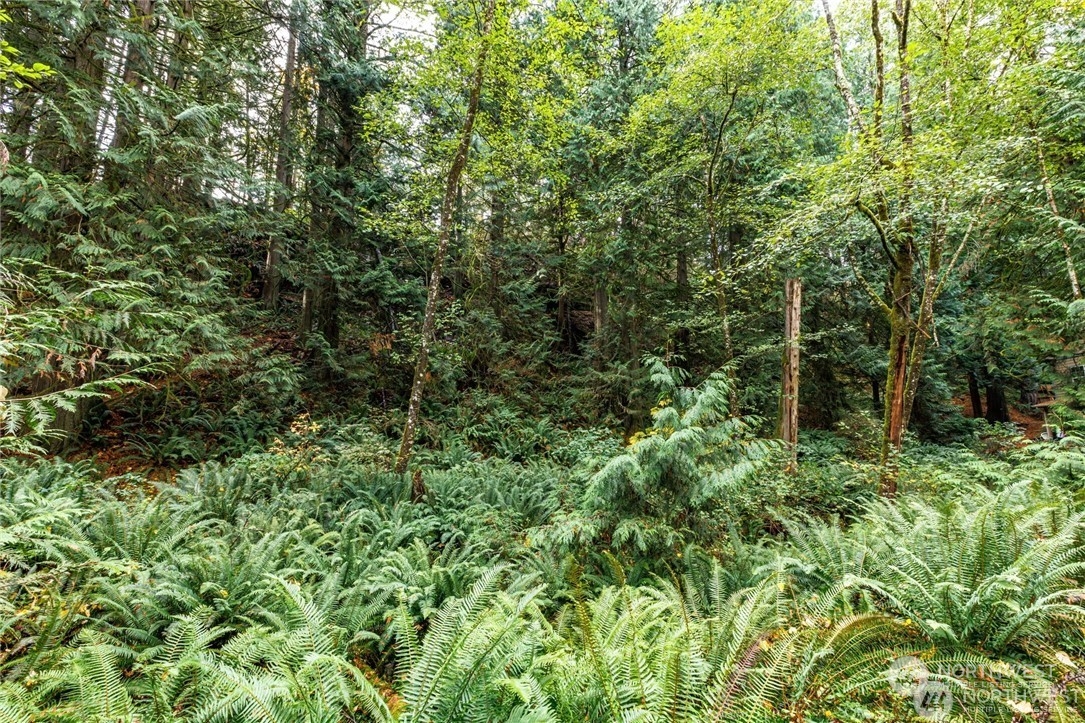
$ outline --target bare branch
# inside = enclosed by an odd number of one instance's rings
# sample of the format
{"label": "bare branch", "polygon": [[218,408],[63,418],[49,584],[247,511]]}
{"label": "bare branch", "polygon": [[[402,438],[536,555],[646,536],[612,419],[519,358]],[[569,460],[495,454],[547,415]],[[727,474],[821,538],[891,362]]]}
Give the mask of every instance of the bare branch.
{"label": "bare branch", "polygon": [[822,0],[822,6],[824,11],[833,53],[836,85],[847,107],[850,128],[861,135],[864,130],[860,109],[855,97],[852,85],[847,77],[844,66],[842,44],[829,4],[829,0]]}

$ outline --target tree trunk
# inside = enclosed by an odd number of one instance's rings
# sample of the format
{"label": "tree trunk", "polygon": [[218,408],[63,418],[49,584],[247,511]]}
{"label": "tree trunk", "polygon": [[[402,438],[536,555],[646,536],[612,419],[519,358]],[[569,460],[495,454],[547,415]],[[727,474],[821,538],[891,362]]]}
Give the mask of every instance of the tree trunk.
{"label": "tree trunk", "polygon": [[[734,416],[738,415],[738,389],[732,364],[734,353],[728,304],[726,284],[735,242],[740,236],[740,230],[733,224],[727,228],[727,254],[720,247],[719,230],[716,203],[719,190],[716,183],[716,168],[723,146],[722,137],[738,95],[738,85],[731,94],[729,107],[714,133],[709,136],[713,138],[712,152],[705,167],[704,181],[705,193],[704,201],[710,254],[716,285],[717,306],[721,322],[726,368],[729,381],[729,415]],[[702,124],[707,134],[709,127],[706,119],[702,116]]]}
{"label": "tree trunk", "polygon": [[[327,350],[338,349],[340,289],[338,281],[320,252],[321,248],[338,253],[352,252],[353,224],[353,203],[349,201],[353,187],[350,177],[354,167],[357,135],[357,110],[353,99],[331,77],[318,80],[316,126],[313,143],[313,159],[323,177],[310,184],[311,204],[309,236],[310,256],[314,263],[304,292],[300,336],[303,343],[312,332],[320,333]],[[323,359],[318,359],[318,378],[328,380],[331,376],[331,366]],[[360,32],[366,33],[364,24]],[[352,59],[361,60],[356,54]]]}
{"label": "tree trunk", "polygon": [[[186,56],[190,41],[190,31],[186,28],[177,28],[174,43],[174,49],[170,60],[166,85],[172,91],[177,91],[185,77],[185,69],[188,64]],[[194,0],[183,0],[181,8],[181,22],[186,23],[192,20],[194,16]]]}
{"label": "tree trunk", "polygon": [[[893,19],[897,29],[901,139],[901,189],[899,218],[895,235],[895,250],[892,255],[892,297],[890,305],[890,340],[881,457],[882,471],[881,492],[886,498],[895,496],[897,488],[897,473],[895,456],[901,449],[909,415],[908,406],[914,393],[909,375],[913,372],[911,350],[913,327],[911,308],[916,257],[915,244],[915,230],[912,206],[914,179],[911,172],[913,135],[910,64],[908,45],[911,0],[896,0]],[[889,213],[882,210],[883,229]]]}
{"label": "tree trunk", "polygon": [[[315,332],[320,335],[330,349],[337,349],[339,338],[338,301],[338,290],[331,274],[324,272],[303,291],[300,341],[304,344],[308,339],[309,335]],[[322,372],[321,377],[327,376]]]}
{"label": "tree trunk", "polygon": [[500,283],[500,265],[498,261],[505,245],[506,231],[508,219],[505,200],[501,195],[501,190],[495,190],[491,196],[491,209],[488,239],[489,245],[486,255],[488,270],[486,278],[488,300],[499,319],[504,311],[504,306],[499,299]]}
{"label": "tree trunk", "polygon": [[891,498],[896,492],[895,466],[892,458],[901,448],[907,420],[905,405],[907,398],[911,323],[911,296],[913,280],[913,257],[909,251],[902,251],[896,254],[897,267],[893,273],[890,342],[888,356],[888,369],[885,390],[881,461],[883,468],[882,493]]}
{"label": "tree trunk", "polygon": [[717,233],[710,223],[710,236],[713,240],[713,247],[716,248],[715,264],[717,307],[720,318],[724,349],[724,357],[727,367],[727,375],[730,381],[728,413],[733,417],[739,415],[738,386],[732,363],[735,358],[726,283],[734,246],[741,232],[733,225],[728,228],[727,241],[727,254],[722,254],[716,246]]}
{"label": "tree trunk", "polygon": [[734,368],[732,364],[735,358],[729,311],[725,293],[721,290],[718,300],[721,319],[721,329],[723,337],[725,359],[727,366],[727,374],[730,380],[729,401],[729,415],[733,417],[739,415],[738,394],[738,387]]}
{"label": "tree trunk", "polygon": [[[134,0],[130,5],[130,15],[133,26],[140,28],[140,35],[128,42],[122,77],[123,85],[127,87],[118,96],[116,121],[112,146],[115,151],[122,151],[132,147],[136,142],[137,135],[134,129],[140,120],[135,109],[135,100],[143,91],[146,76],[150,74],[152,67],[150,55],[151,31],[155,18],[155,0]],[[106,177],[115,188],[131,176],[129,170],[114,161],[106,166]]]}
{"label": "tree trunk", "polygon": [[559,338],[563,349],[571,353],[576,353],[577,347],[575,336],[573,332],[570,310],[568,301],[564,293],[560,289],[560,280],[557,301],[557,308],[556,312]]}
{"label": "tree trunk", "polygon": [[799,344],[801,309],[802,280],[793,278],[786,281],[785,291],[784,342],[779,431],[780,437],[788,447],[790,456],[786,469],[791,473],[797,473],[798,413],[799,379]]}
{"label": "tree trunk", "polygon": [[[565,262],[568,240],[564,227],[557,235],[557,254],[559,261],[556,274],[557,294],[557,321],[559,337],[563,348],[573,354],[577,353],[577,339],[573,325],[571,312],[572,310],[567,295],[566,286]],[[558,215],[562,214],[564,206],[559,196]]]}
{"label": "tree trunk", "polygon": [[986,419],[990,424],[1002,423],[1006,423],[1010,421],[1007,401],[1004,389],[1000,384],[992,382],[986,387],[987,406]]}
{"label": "tree trunk", "polygon": [[597,285],[594,291],[593,312],[594,331],[597,335],[602,333],[605,329],[608,312],[608,297],[606,289],[601,285]]}
{"label": "tree trunk", "polygon": [[[307,252],[311,259],[313,253],[312,248],[319,239],[326,238],[331,234],[332,215],[322,178],[320,183],[309,182],[308,187],[311,194],[308,237],[309,248]],[[316,103],[316,116],[314,138],[312,153],[317,165],[327,164],[331,154],[329,136],[332,132],[331,126],[330,93],[325,83],[318,83]],[[303,291],[299,335],[299,341],[304,347],[314,329],[315,311],[320,282],[319,277],[307,279]]]}
{"label": "tree trunk", "polygon": [[[884,39],[881,28],[881,20],[879,0],[871,0],[871,29],[874,42],[874,51],[875,67],[873,109],[872,120],[872,134],[875,141],[880,141],[882,133],[882,118],[884,109],[885,70],[884,47]],[[840,40],[836,40],[837,46]]]}
{"label": "tree trunk", "polygon": [[826,20],[833,58],[834,76],[837,88],[845,103],[850,127],[852,131],[861,135],[864,131],[860,109],[851,84],[846,75],[843,57],[843,46],[832,14],[829,0],[822,0],[822,5]]}
{"label": "tree trunk", "polygon": [[[689,259],[687,250],[683,247],[677,252],[676,267],[677,300],[680,305],[679,313],[684,317],[691,297],[689,282]],[[675,336],[675,352],[680,359],[680,367],[688,371],[693,368],[690,328],[682,321],[676,331]]]}
{"label": "tree trunk", "polygon": [[[101,100],[105,84],[108,41],[98,20],[94,18],[81,35],[74,37],[48,93],[56,99],[55,104],[46,104],[41,118],[36,124],[26,120],[29,137],[20,154],[25,158],[33,142],[32,160],[36,170],[70,175],[85,183],[93,182],[99,159],[96,129],[104,106]],[[57,408],[55,418],[49,428],[59,436],[48,444],[52,452],[62,451],[75,440],[82,426],[89,399],[76,399],[72,410]],[[49,393],[77,387],[94,379],[93,367],[78,379],[48,371],[33,374],[31,384],[34,393]],[[81,270],[78,261],[74,265],[69,247],[52,240],[58,229],[53,229],[47,244],[48,262],[65,270]],[[73,209],[64,216],[62,234],[75,233],[86,218],[84,213]],[[20,228],[21,223],[15,219],[3,218],[5,232]],[[78,87],[78,94],[71,91]]]}
{"label": "tree trunk", "polygon": [[[454,298],[462,297],[468,287],[487,288],[486,303],[493,303],[493,294],[489,288],[487,271],[491,266],[491,237],[485,244],[479,243],[469,252],[476,254],[477,268],[472,268],[470,262],[464,260],[454,265],[450,271],[451,281],[451,292]],[[453,230],[450,240],[450,247],[458,250],[465,257],[468,253],[464,246],[465,222],[463,211],[464,205],[463,191],[462,187],[457,190],[455,209],[453,215]]]}
{"label": "tree trunk", "polygon": [[940,218],[936,219],[931,235],[927,261],[924,270],[924,284],[914,331],[912,347],[908,364],[907,389],[904,404],[904,427],[907,428],[921,377],[921,372],[926,350],[935,333],[934,322],[934,304],[939,291],[939,285],[948,211],[948,199],[942,199]]}
{"label": "tree trunk", "polygon": [[[66,83],[72,83],[89,98],[101,98],[104,90],[106,41],[100,25],[95,23],[88,27],[82,35],[73,39],[65,58],[70,58],[49,86],[48,95],[58,98],[57,107],[44,113],[32,138],[35,145],[33,155],[36,166],[51,164],[58,174],[72,174],[87,182],[93,177],[98,161],[98,149],[96,129],[101,112],[101,103],[83,104],[74,100]],[[63,130],[71,125],[71,138]]]}
{"label": "tree trunk", "polygon": [[[276,162],[276,190],[274,210],[277,217],[281,217],[289,203],[289,196],[292,186],[292,155],[290,131],[296,48],[296,20],[292,12],[288,30],[289,34],[285,64],[282,101],[280,112],[278,146]],[[269,244],[265,267],[265,282],[262,295],[265,306],[272,311],[278,308],[281,283],[281,262],[283,237],[277,228],[272,234]]]}
{"label": "tree trunk", "polygon": [[[1082,299],[1082,294],[1070,245],[1061,226],[1058,226],[1057,232],[1065,257],[1065,261],[1073,299],[1078,300]],[[1037,152],[1040,165],[1041,176],[1047,200],[1051,211],[1055,217],[1057,223],[1062,217],[1055,198],[1041,142],[1037,140]]]}
{"label": "tree trunk", "polygon": [[438,242],[431,273],[429,288],[406,422],[395,466],[396,473],[404,473],[407,469],[411,458],[419,417],[420,407],[428,370],[430,345],[436,321],[436,309],[439,297],[443,266],[451,235],[456,199],[462,174],[467,163],[484,75],[485,64],[490,42],[490,34],[496,9],[496,0],[487,3],[482,29],[482,41],[470,90],[468,105],[459,144],[447,177],[441,211]]}
{"label": "tree trunk", "polygon": [[979,385],[976,377],[974,373],[968,372],[968,384],[970,403],[972,411],[972,417],[978,419],[984,416]]}

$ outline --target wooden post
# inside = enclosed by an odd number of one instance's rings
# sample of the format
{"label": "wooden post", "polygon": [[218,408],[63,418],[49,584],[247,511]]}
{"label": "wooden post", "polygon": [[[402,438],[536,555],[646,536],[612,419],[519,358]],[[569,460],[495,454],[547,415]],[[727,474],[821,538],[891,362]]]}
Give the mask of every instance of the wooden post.
{"label": "wooden post", "polygon": [[801,298],[802,288],[800,279],[794,278],[786,280],[785,294],[784,344],[779,436],[789,448],[790,458],[786,469],[792,473],[797,471],[798,413],[799,371],[799,349]]}

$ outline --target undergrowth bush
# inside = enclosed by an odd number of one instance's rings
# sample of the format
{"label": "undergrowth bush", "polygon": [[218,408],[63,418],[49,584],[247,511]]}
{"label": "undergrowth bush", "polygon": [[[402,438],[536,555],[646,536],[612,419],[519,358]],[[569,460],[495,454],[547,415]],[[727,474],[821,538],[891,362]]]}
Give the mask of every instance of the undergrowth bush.
{"label": "undergrowth bush", "polygon": [[556,432],[551,448],[529,460],[451,456],[424,472],[421,498],[410,479],[387,472],[392,445],[379,431],[302,419],[263,451],[187,469],[168,485],[132,475],[104,479],[90,463],[0,461],[0,721],[50,721],[587,721],[904,721],[916,716],[909,690],[894,683],[893,660],[914,658],[961,703],[950,714],[962,720],[1082,720],[1072,702],[1085,661],[1085,533],[1076,438],[984,456],[967,449],[916,447],[901,460],[901,497],[892,503],[875,498],[876,469],[843,455],[832,440],[806,437],[798,474],[784,474],[778,454],[726,413],[727,381],[721,377],[690,390],[660,365],[653,372],[663,392],[651,429],[625,446],[605,431]]}

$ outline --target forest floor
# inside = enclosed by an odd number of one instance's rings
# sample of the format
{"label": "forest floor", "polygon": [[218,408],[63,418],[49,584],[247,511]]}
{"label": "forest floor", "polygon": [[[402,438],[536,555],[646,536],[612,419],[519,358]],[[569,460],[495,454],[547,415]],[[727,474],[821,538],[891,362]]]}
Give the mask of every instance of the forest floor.
{"label": "forest floor", "polygon": [[[1038,410],[1032,411],[1023,410],[1012,403],[1009,407],[1009,417],[1025,438],[1032,440],[1040,439],[1045,421],[1043,412]],[[972,419],[973,415],[969,399],[965,394],[954,398],[953,403],[962,409],[963,415]]]}

